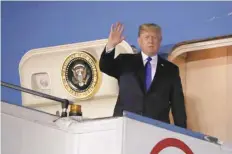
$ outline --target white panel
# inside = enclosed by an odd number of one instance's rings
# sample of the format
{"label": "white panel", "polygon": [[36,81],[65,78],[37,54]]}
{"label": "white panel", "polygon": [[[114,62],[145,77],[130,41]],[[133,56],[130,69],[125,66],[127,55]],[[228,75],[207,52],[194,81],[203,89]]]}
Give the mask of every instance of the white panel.
{"label": "white panel", "polygon": [[160,154],[172,154],[170,153],[177,154],[186,154],[186,153],[179,149],[174,147],[168,147],[170,148],[166,148],[159,153]]}
{"label": "white panel", "polygon": [[[28,51],[23,57],[20,62],[19,69],[21,86],[32,89],[40,91],[59,97],[68,99],[74,102],[77,101],[72,95],[67,92],[63,85],[61,74],[62,66],[66,58],[71,54],[75,52],[81,51],[85,51],[89,53],[98,61],[99,61],[102,52],[107,42],[108,39],[98,40],[57,46],[35,49]],[[95,95],[94,99],[100,99],[115,96],[118,94],[118,85],[117,80],[101,72],[102,78],[101,83],[99,89]],[[36,97],[30,94],[22,93],[22,102],[25,106],[38,104],[43,105],[54,103],[55,102],[45,99]],[[133,53],[133,50],[127,42],[124,41],[116,47],[116,56],[121,53]],[[41,84],[46,85],[47,83],[49,87],[46,88],[42,87],[41,89]]]}
{"label": "white panel", "polygon": [[1,116],[2,120],[2,150],[3,154],[42,154],[40,153],[46,154],[50,154],[54,153],[59,154],[69,153],[70,154],[74,152],[76,148],[77,145],[73,146],[77,139],[74,139],[75,135],[65,133],[65,132],[55,129],[45,125],[39,124],[34,121],[34,122],[12,116],[6,114],[2,114]]}
{"label": "white panel", "polygon": [[4,154],[21,154],[22,144],[22,126],[20,125],[16,125],[16,122],[11,121],[12,119],[12,117],[8,117],[2,113],[1,114],[1,153]]}
{"label": "white panel", "polygon": [[[36,111],[26,108],[5,103],[2,103],[3,107],[1,111],[2,127],[2,152],[5,154],[64,154],[89,154],[89,152],[100,153],[98,154],[107,153],[111,153],[112,149],[116,154],[121,154],[122,144],[122,137],[123,131],[122,127],[123,123],[123,118],[111,118],[92,120],[86,120],[81,122],[75,121],[69,118],[60,118],[44,113]],[[79,137],[81,134],[81,138]]]}
{"label": "white panel", "polygon": [[80,153],[83,154],[120,154],[121,152],[121,150],[118,145],[120,145],[120,142],[117,142],[117,136],[121,135],[122,134],[117,134],[117,131],[115,130],[110,130],[106,131],[100,131],[91,133],[81,134],[80,137]]}
{"label": "white panel", "polygon": [[[147,124],[134,120],[132,120],[126,117],[112,118],[103,118],[91,120],[77,121],[72,120],[70,117],[57,119],[57,117],[51,115],[14,105],[2,103],[1,117],[2,121],[2,152],[5,154],[93,154],[148,154],[157,143],[159,141],[163,139],[172,137],[180,139],[190,147],[194,153],[229,154],[220,149],[219,145],[214,144],[184,135],[177,133],[175,133],[169,130],[159,128],[153,125]],[[172,153],[176,152],[181,153],[175,148],[164,149],[163,153]],[[232,149],[231,147],[227,147],[227,149]],[[54,118],[57,120],[54,122]]]}
{"label": "white panel", "polygon": [[[146,154],[150,153],[155,145],[160,141],[166,138],[174,138],[178,139],[182,141],[192,150],[194,154],[209,154],[207,153],[214,154],[229,154],[229,152],[222,152],[220,146],[195,138],[185,135],[177,133],[157,127],[154,126],[149,124],[144,124],[144,123],[129,119],[126,119],[125,136],[123,154]],[[169,153],[174,153],[172,152],[174,151],[170,152],[171,149],[168,149]]]}

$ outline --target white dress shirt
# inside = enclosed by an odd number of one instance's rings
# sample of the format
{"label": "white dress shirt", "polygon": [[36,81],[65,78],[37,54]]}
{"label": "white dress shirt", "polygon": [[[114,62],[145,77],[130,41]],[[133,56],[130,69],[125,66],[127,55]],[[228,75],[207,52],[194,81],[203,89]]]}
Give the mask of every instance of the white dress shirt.
{"label": "white dress shirt", "polygon": [[[152,81],[154,77],[156,72],[157,65],[158,59],[157,55],[150,57],[153,59],[150,61],[152,70],[151,72],[152,74]],[[142,51],[141,51],[144,67],[146,65],[148,56]]]}

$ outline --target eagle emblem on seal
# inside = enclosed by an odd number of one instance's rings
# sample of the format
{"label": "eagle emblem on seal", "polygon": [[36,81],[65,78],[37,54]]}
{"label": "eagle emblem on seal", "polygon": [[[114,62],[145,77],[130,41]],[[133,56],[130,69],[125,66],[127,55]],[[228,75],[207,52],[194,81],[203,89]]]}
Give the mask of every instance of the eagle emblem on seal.
{"label": "eagle emblem on seal", "polygon": [[90,80],[90,75],[92,75],[86,72],[88,71],[86,66],[82,64],[77,64],[72,68],[73,78],[72,76],[72,81],[74,84],[79,86],[80,87],[84,87],[82,86],[87,85],[89,78]]}
{"label": "eagle emblem on seal", "polygon": [[61,75],[62,77],[62,81],[66,90],[73,96],[80,99],[87,99],[93,96],[97,91],[99,87],[101,76],[98,62],[97,61],[91,54],[85,51],[80,51],[73,53],[66,58],[63,64],[62,69]]}

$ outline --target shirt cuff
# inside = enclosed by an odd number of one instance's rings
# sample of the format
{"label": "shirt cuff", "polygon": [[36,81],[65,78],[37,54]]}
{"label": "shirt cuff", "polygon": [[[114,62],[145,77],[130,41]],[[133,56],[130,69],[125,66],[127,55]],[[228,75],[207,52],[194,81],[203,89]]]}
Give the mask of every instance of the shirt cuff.
{"label": "shirt cuff", "polygon": [[114,48],[108,48],[106,45],[106,53],[111,53],[109,52],[113,51]]}

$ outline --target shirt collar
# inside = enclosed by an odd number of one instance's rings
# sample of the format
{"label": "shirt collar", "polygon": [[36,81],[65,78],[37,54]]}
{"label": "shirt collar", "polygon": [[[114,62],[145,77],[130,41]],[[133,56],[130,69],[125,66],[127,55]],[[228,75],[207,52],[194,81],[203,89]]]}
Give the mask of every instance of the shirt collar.
{"label": "shirt collar", "polygon": [[[147,61],[148,56],[142,51],[141,51],[143,62],[146,63]],[[151,57],[152,58],[151,63],[157,61],[157,54]]]}

